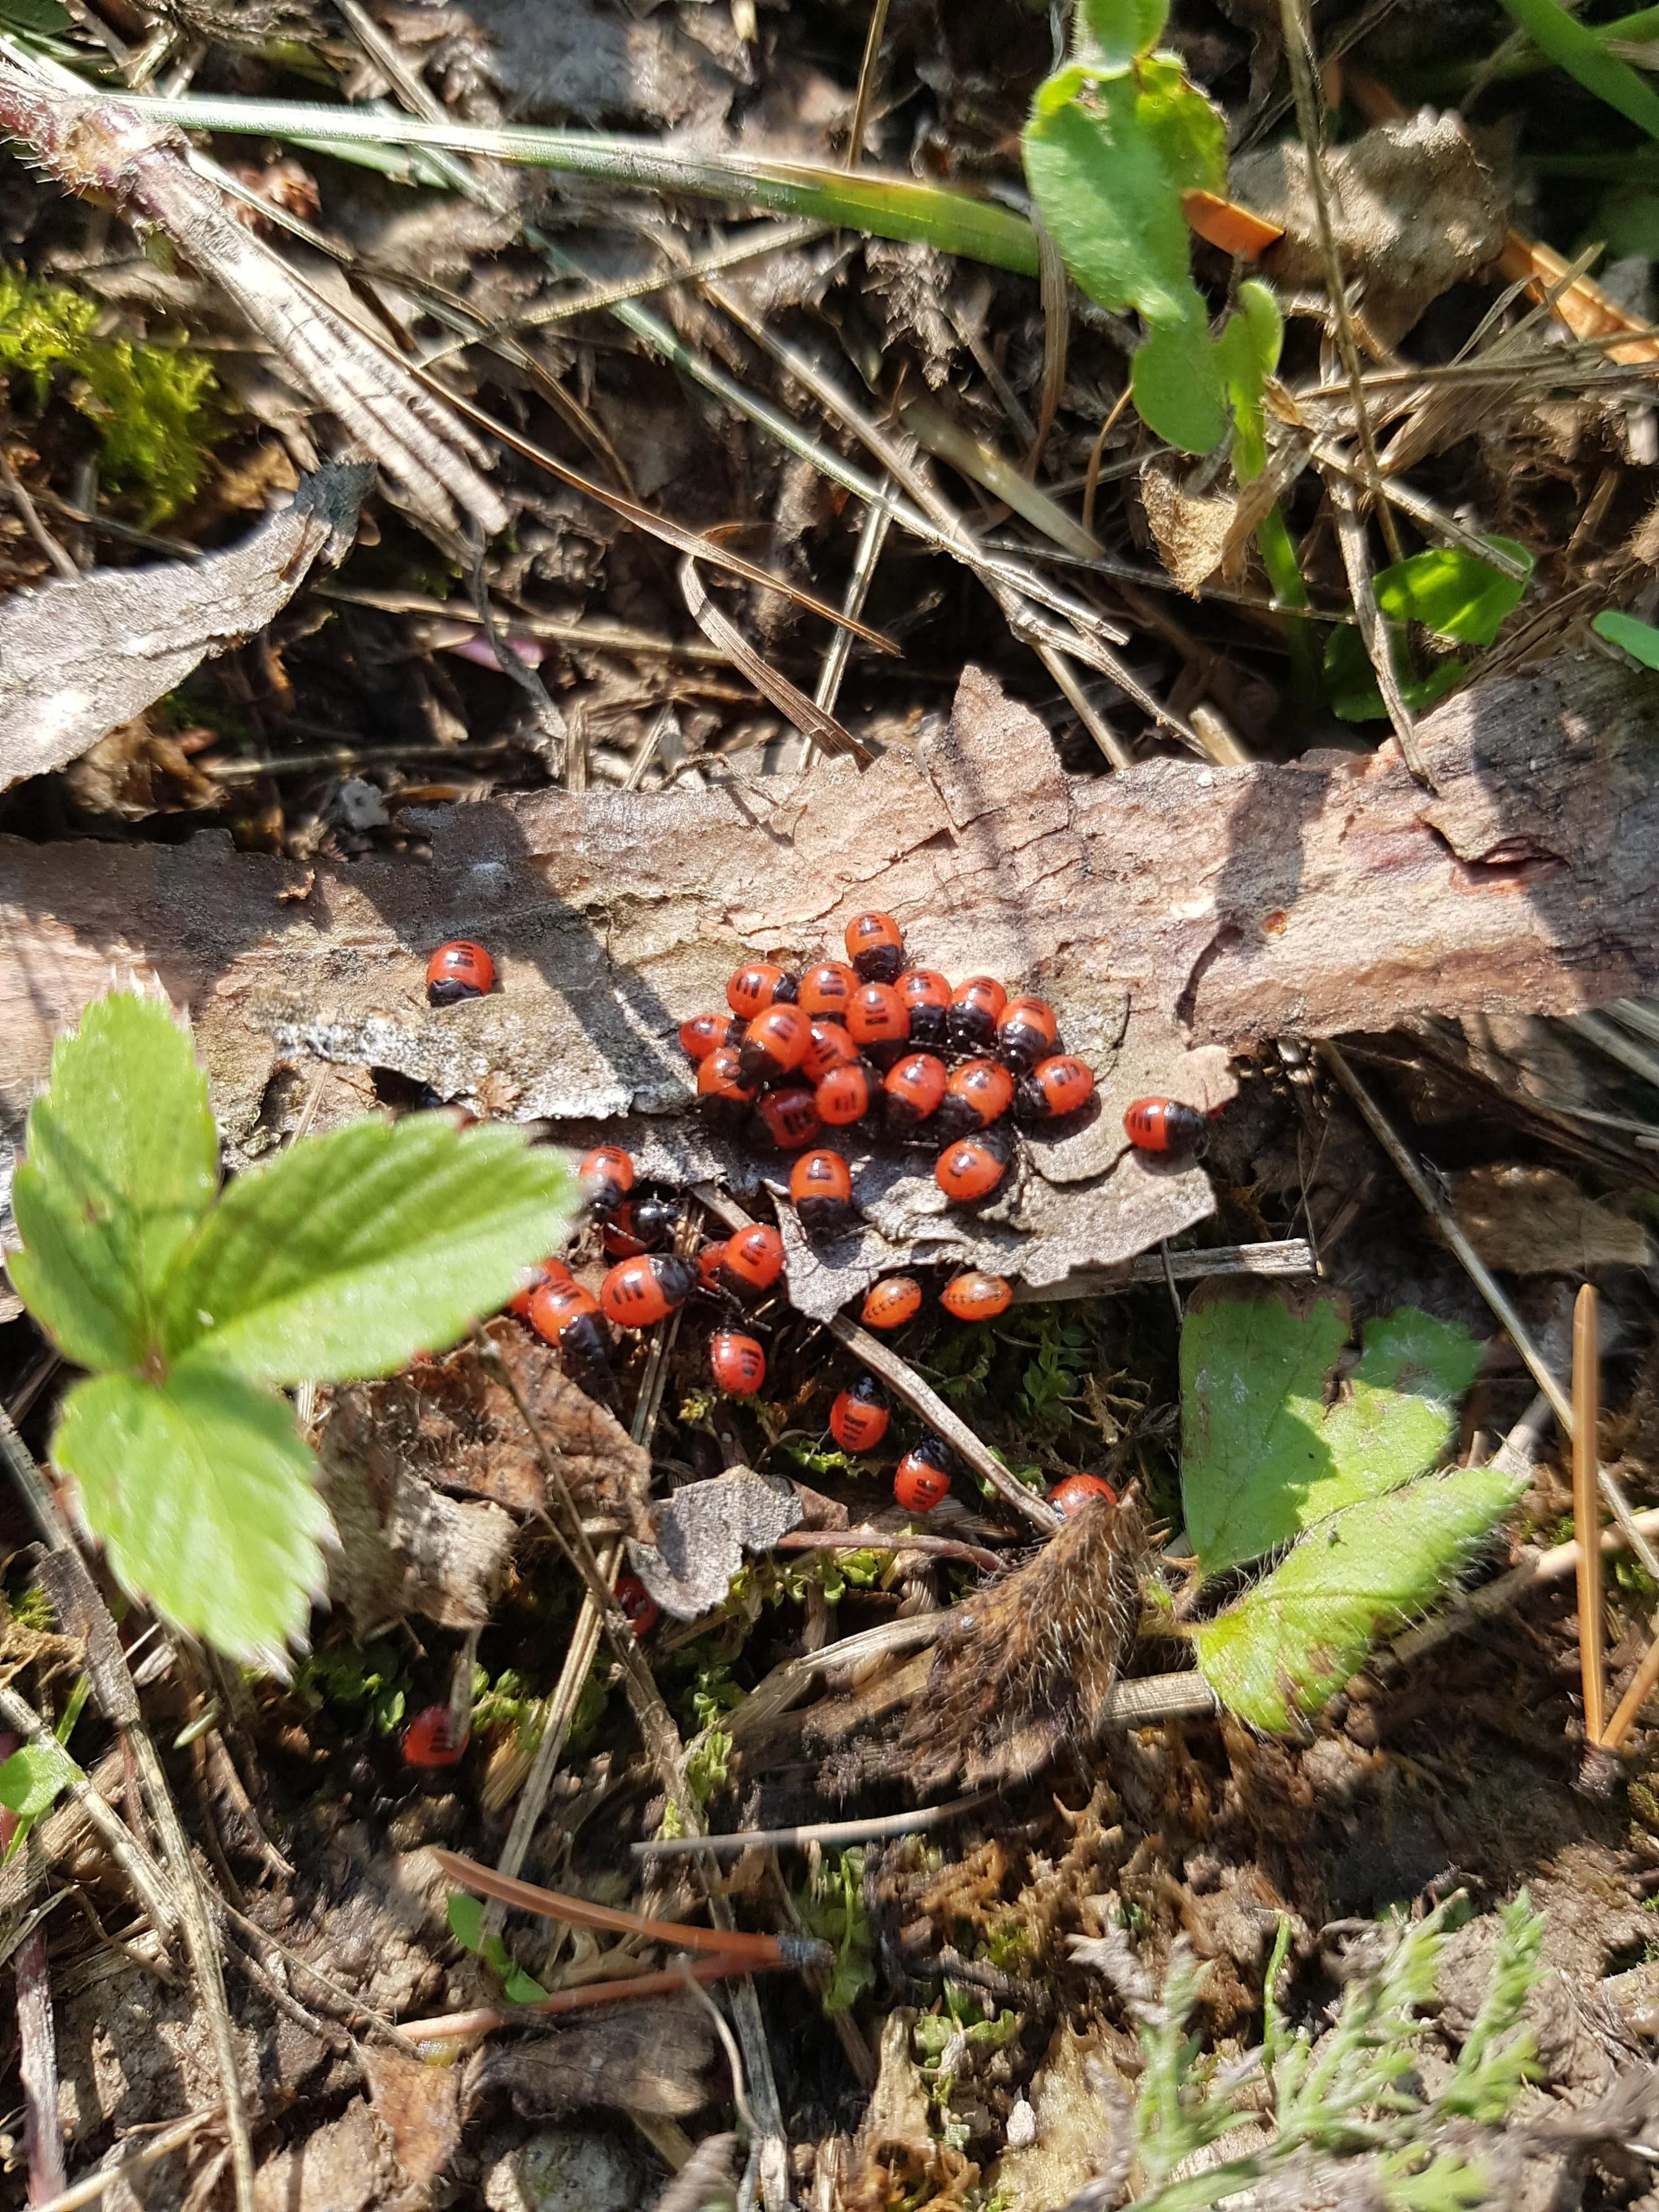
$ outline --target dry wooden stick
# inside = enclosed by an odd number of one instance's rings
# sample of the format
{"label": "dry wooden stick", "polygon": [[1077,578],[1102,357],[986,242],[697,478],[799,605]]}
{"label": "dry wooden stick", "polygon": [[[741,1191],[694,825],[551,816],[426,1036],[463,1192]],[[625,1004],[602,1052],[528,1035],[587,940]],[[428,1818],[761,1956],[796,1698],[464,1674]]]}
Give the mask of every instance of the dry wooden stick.
{"label": "dry wooden stick", "polygon": [[630,1847],[635,1856],[659,1860],[711,1849],[727,1855],[755,1848],[803,1848],[814,1844],[831,1847],[925,1832],[991,1802],[999,1793],[987,1790],[941,1804],[899,1814],[769,1829],[720,1832],[701,1839],[658,1838],[635,1842]]}
{"label": "dry wooden stick", "polygon": [[414,2043],[427,2043],[485,2033],[505,2026],[522,2025],[533,2017],[560,2014],[647,1996],[677,1993],[685,1987],[688,1976],[696,1984],[747,1976],[752,1972],[783,1970],[787,1962],[781,1960],[756,1961],[726,1953],[696,1961],[683,1960],[677,1966],[637,1976],[579,1985],[556,1991],[526,2006],[506,2008],[487,2007],[404,2023],[402,2033]]}
{"label": "dry wooden stick", "polygon": [[1650,1642],[1632,1680],[1598,1741],[1600,1749],[1612,1753],[1617,1750],[1633,1725],[1644,1703],[1659,1684],[1659,1614],[1650,1624]]}
{"label": "dry wooden stick", "polygon": [[1575,1531],[1578,1549],[1577,1572],[1578,1626],[1586,1743],[1601,1744],[1605,1729],[1605,1679],[1601,1556],[1598,1541],[1597,1440],[1600,1411],[1600,1381],[1597,1294],[1593,1285],[1586,1284],[1580,1289],[1575,1308],[1573,1335],[1573,1492]]}

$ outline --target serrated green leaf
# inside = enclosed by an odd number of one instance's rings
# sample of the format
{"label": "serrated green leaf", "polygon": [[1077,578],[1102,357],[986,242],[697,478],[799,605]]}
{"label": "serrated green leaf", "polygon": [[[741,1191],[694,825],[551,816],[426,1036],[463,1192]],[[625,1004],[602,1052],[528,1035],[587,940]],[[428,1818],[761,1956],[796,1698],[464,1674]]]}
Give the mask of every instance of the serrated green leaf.
{"label": "serrated green leaf", "polygon": [[[1376,573],[1373,584],[1379,610],[1388,620],[1402,624],[1416,622],[1451,641],[1488,646],[1525,593],[1526,584],[1457,545],[1427,549]],[[1493,534],[1486,541],[1523,564],[1529,574],[1534,563],[1531,555],[1516,541]]]}
{"label": "serrated green leaf", "polygon": [[174,1365],[164,1385],[116,1374],[82,1382],[64,1398],[52,1449],[56,1462],[78,1486],[82,1510],[124,1589],[234,1658],[281,1672],[285,1645],[300,1641],[324,1580],[320,1547],[331,1526],[313,1481],[313,1462],[283,1401],[199,1357]]}
{"label": "serrated green leaf", "polygon": [[1526,1477],[1486,1468],[1429,1478],[1347,1509],[1313,1528],[1271,1574],[1194,1635],[1199,1666],[1221,1704],[1255,1726],[1270,1732],[1287,1729],[1297,1714],[1317,1711],[1356,1671],[1377,1638],[1397,1632],[1431,1607],[1480,1548],[1526,1487]]}
{"label": "serrated green leaf", "polygon": [[1540,49],[1594,94],[1654,137],[1659,137],[1659,95],[1627,62],[1610,52],[1595,32],[1553,0],[1503,0],[1507,10]]}
{"label": "serrated green leaf", "polygon": [[1615,610],[1605,610],[1594,618],[1591,627],[1601,638],[1622,649],[1648,668],[1659,671],[1659,629]]}
{"label": "serrated green leaf", "polygon": [[68,1754],[56,1746],[29,1743],[21,1747],[0,1764],[0,1803],[24,1820],[32,1821],[45,1814],[78,1770]]}
{"label": "serrated green leaf", "polygon": [[1468,1330],[1408,1308],[1370,1323],[1346,1395],[1327,1408],[1328,1376],[1348,1334],[1340,1306],[1328,1297],[1305,1304],[1283,1291],[1218,1289],[1192,1300],[1182,1333],[1182,1493],[1188,1530],[1206,1574],[1262,1557],[1346,1505],[1397,1488],[1436,1463],[1454,1433],[1457,1407],[1474,1378],[1481,1349]]}
{"label": "serrated green leaf", "polygon": [[447,1894],[446,1905],[447,1922],[453,1936],[468,1953],[479,1954],[483,1944],[483,1905],[480,1899],[464,1893],[452,1892]]}
{"label": "serrated green leaf", "polygon": [[517,1130],[495,1126],[459,1131],[445,1115],[415,1115],[394,1125],[372,1119],[301,1144],[237,1179],[181,1257],[167,1311],[167,1346],[263,1382],[325,1382],[393,1372],[417,1351],[452,1345],[474,1318],[504,1304],[526,1267],[558,1245],[580,1195],[562,1156],[526,1146]]}
{"label": "serrated green leaf", "polygon": [[28,1115],[25,1160],[14,1178],[13,1207],[24,1248],[7,1261],[17,1293],[70,1363],[94,1370],[140,1366],[156,1336],[165,1285],[174,1258],[212,1200],[217,1174],[217,1142],[204,1076],[186,1036],[161,1001],[121,993],[89,1003],[76,1030],[54,1047],[50,1081]]}
{"label": "serrated green leaf", "polygon": [[1137,58],[1150,53],[1164,30],[1168,14],[1168,0],[1079,0],[1078,27],[1081,40],[1085,40],[1090,64],[1103,71],[1128,69]]}

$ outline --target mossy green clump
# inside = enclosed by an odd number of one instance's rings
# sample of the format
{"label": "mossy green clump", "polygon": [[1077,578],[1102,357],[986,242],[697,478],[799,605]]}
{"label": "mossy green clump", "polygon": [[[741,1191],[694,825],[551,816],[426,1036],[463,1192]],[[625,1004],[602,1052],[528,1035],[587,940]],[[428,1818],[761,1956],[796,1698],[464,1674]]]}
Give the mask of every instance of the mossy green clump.
{"label": "mossy green clump", "polygon": [[64,396],[95,425],[101,439],[101,476],[110,489],[141,495],[147,522],[161,521],[192,500],[205,471],[210,447],[225,433],[210,363],[185,349],[95,337],[100,307],[65,288],[40,283],[0,265],[0,374],[29,378],[38,405],[45,405],[60,371],[64,376]]}

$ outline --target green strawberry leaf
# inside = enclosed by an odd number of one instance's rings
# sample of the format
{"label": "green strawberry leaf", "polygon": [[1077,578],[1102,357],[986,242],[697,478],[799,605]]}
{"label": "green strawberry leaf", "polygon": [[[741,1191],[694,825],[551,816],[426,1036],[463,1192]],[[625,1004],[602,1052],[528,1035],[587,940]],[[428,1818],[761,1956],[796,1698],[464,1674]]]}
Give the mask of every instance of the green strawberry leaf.
{"label": "green strawberry leaf", "polygon": [[1398,1488],[1433,1465],[1451,1441],[1459,1403],[1473,1380],[1481,1348],[1467,1330],[1408,1308],[1370,1323],[1346,1395],[1327,1407],[1328,1378],[1348,1334],[1342,1308],[1329,1297],[1307,1302],[1279,1289],[1243,1291],[1218,1284],[1191,1300],[1182,1334],[1182,1492],[1188,1530],[1206,1575],[1262,1557],[1346,1505]]}
{"label": "green strawberry leaf", "polygon": [[1103,74],[1128,70],[1138,58],[1150,53],[1164,30],[1168,14],[1168,0],[1079,0],[1077,29],[1090,68]]}
{"label": "green strawberry leaf", "polygon": [[167,1313],[167,1350],[196,1354],[258,1382],[325,1382],[393,1372],[416,1352],[453,1344],[474,1318],[502,1304],[534,1259],[558,1247],[580,1194],[562,1156],[526,1146],[518,1131],[497,1126],[459,1131],[447,1115],[433,1113],[392,1123],[370,1119],[299,1145],[235,1180],[180,1259]]}
{"label": "green strawberry leaf", "polygon": [[325,1586],[320,1547],[331,1528],[313,1481],[313,1462],[283,1401],[202,1358],[178,1362],[163,1384],[118,1374],[76,1383],[64,1401],[52,1450],[56,1463],[77,1484],[82,1510],[122,1587],[174,1623],[244,1662],[283,1672],[285,1645],[301,1641],[312,1603]]}
{"label": "green strawberry leaf", "polygon": [[1480,1551],[1525,1488],[1528,1478],[1486,1468],[1426,1479],[1346,1509],[1311,1529],[1274,1571],[1194,1635],[1200,1668],[1223,1705],[1267,1732],[1288,1729],[1297,1715],[1317,1711],[1358,1669],[1376,1638],[1395,1633],[1432,1606]]}
{"label": "green strawberry leaf", "polygon": [[24,1249],[9,1255],[7,1267],[18,1294],[68,1361],[89,1369],[138,1367],[155,1340],[167,1280],[178,1251],[210,1205],[217,1178],[217,1142],[204,1080],[188,1037],[163,1001],[123,993],[90,1002],[76,1030],[54,1047],[50,1081],[28,1115],[25,1160],[14,1179],[13,1206]]}

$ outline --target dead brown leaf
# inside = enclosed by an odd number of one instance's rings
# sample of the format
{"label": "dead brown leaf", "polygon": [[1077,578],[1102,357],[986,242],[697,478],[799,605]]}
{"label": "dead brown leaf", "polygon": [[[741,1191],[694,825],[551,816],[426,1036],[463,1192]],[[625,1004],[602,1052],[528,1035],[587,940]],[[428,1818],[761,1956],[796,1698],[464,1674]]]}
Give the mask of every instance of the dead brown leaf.
{"label": "dead brown leaf", "polygon": [[432,2186],[450,2162],[459,2142],[459,2076],[456,2069],[428,2065],[378,2045],[365,2045],[362,2054],[374,2117],[387,2137],[406,2186],[401,2195],[386,2198],[389,2212],[417,2212],[431,2200]]}
{"label": "dead brown leaf", "polygon": [[1585,1196],[1568,1176],[1556,1170],[1504,1164],[1471,1170],[1453,1179],[1452,1195],[1457,1218],[1488,1267],[1522,1275],[1559,1273],[1580,1278],[1604,1264],[1645,1267],[1652,1259],[1652,1239],[1641,1222]]}
{"label": "dead brown leaf", "polygon": [[1237,508],[1236,497],[1190,491],[1182,482],[1182,471],[1166,457],[1149,460],[1142,469],[1139,487],[1142,506],[1164,568],[1181,589],[1195,597],[1200,586],[1222,563]]}
{"label": "dead brown leaf", "polygon": [[652,1542],[631,1541],[628,1547],[630,1561],[653,1598],[677,1620],[692,1620],[724,1602],[745,1553],[765,1551],[803,1520],[803,1505],[793,1485],[782,1477],[765,1478],[744,1467],[708,1480],[684,1485],[651,1514]]}
{"label": "dead brown leaf", "polygon": [[491,2093],[506,2092],[521,2117],[536,2120],[586,2107],[626,2107],[678,2118],[703,2109],[727,2082],[724,2058],[705,2010],[689,1997],[626,2002],[547,2027],[532,2040],[513,2046],[485,2048],[470,2065],[463,2100],[468,2115]]}
{"label": "dead brown leaf", "polygon": [[[1477,154],[1460,116],[1425,109],[1405,119],[1380,124],[1348,145],[1327,148],[1322,156],[1329,185],[1332,222],[1345,275],[1361,283],[1366,324],[1385,345],[1394,345],[1451,284],[1474,276],[1497,259],[1503,245],[1509,202],[1492,169]],[[1304,146],[1287,138],[1244,155],[1232,167],[1230,188],[1247,206],[1283,226],[1286,235],[1261,258],[1263,270],[1287,290],[1326,284],[1326,264]]]}

